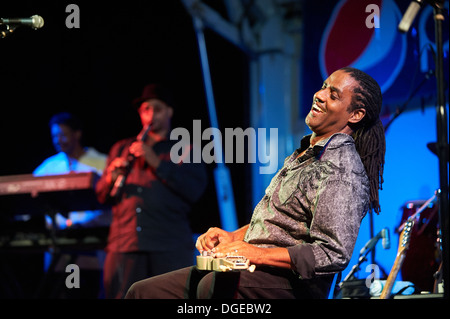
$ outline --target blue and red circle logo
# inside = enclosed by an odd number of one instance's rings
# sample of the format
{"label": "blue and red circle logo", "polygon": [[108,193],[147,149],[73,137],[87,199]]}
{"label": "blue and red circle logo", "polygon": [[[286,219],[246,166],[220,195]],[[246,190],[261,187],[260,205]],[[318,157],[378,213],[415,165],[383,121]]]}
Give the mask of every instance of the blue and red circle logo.
{"label": "blue and red circle logo", "polygon": [[[393,83],[404,66],[407,50],[407,43],[405,35],[397,31],[397,27],[402,17],[401,13],[394,0],[373,0],[369,1],[353,0],[341,0],[336,6],[322,36],[319,55],[319,61],[322,78],[326,78],[334,71],[345,66],[351,66],[359,69],[371,75],[380,85],[382,92],[386,91]],[[366,22],[368,15],[365,8],[369,5],[376,5],[379,9],[379,16],[374,17],[380,21],[378,27],[368,26]]]}

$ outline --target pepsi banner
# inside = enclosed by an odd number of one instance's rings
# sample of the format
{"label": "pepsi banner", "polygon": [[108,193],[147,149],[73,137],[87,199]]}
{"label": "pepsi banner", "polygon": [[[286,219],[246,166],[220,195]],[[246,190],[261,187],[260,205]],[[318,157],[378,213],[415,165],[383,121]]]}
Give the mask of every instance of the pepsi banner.
{"label": "pepsi banner", "polygon": [[[434,34],[435,30],[433,10],[430,5],[423,5],[408,33],[404,34],[398,31],[398,25],[410,2],[402,0],[323,0],[319,1],[304,1],[304,38],[302,71],[303,77],[301,106],[309,105],[300,112],[303,118],[308,111],[312,96],[320,87],[323,81],[334,71],[346,65],[361,69],[376,79],[382,89],[384,110],[382,113],[386,116],[412,96],[411,108],[435,105],[436,99],[436,80],[434,76],[434,55],[435,49]],[[444,52],[444,70],[448,94],[448,55],[449,47],[448,2],[446,2],[445,20],[443,26]]]}

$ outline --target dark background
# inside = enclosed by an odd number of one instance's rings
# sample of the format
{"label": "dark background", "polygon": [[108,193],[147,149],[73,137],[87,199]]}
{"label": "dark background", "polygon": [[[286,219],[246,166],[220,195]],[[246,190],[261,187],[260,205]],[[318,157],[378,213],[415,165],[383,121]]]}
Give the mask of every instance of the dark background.
{"label": "dark background", "polygon": [[[48,121],[53,114],[62,111],[69,111],[78,115],[84,122],[84,143],[106,154],[117,140],[137,134],[141,128],[137,113],[131,106],[131,101],[140,95],[144,85],[153,81],[163,82],[170,87],[175,94],[175,111],[173,127],[184,127],[192,131],[192,119],[202,119],[202,130],[210,126],[209,122],[197,44],[191,18],[180,2],[175,0],[114,2],[106,1],[77,1],[80,11],[80,29],[70,29],[66,27],[66,7],[71,1],[19,1],[2,2],[0,6],[0,17],[28,17],[37,14],[44,18],[45,23],[43,29],[33,30],[28,27],[18,27],[12,35],[0,40],[0,105],[2,111],[0,129],[2,155],[0,161],[0,175],[29,174],[46,158],[55,153],[50,137]],[[206,28],[205,33],[220,129],[227,127],[248,127],[247,59],[244,53],[216,34]],[[196,207],[192,220],[194,231],[201,232],[213,225],[220,225],[214,182],[212,175],[213,165],[208,165],[210,184],[206,193]],[[246,164],[230,164],[240,225],[246,223],[251,213],[249,172]],[[224,10],[213,1],[208,5],[215,5],[217,10]]]}
{"label": "dark background", "polygon": [[[190,17],[179,0],[111,1],[13,0],[0,3],[0,17],[29,17],[35,14],[41,15],[46,23],[40,31],[22,26],[6,39],[0,39],[0,135],[1,139],[0,176],[31,173],[43,160],[54,153],[47,122],[53,114],[62,111],[70,111],[80,116],[85,123],[85,144],[106,153],[114,142],[122,138],[136,135],[141,128],[137,114],[131,107],[131,101],[140,94],[143,86],[150,81],[163,81],[171,87],[177,101],[173,126],[192,129],[192,119],[202,119],[202,129],[210,126],[208,116],[197,44]],[[205,29],[206,40],[220,128],[249,127],[248,76],[248,57],[241,51],[213,32]],[[421,198],[422,181],[416,180],[421,172],[429,181],[436,179],[427,164],[436,161],[435,156],[419,164],[420,156],[430,153],[425,144],[417,142],[417,136],[399,135],[396,139],[406,142],[397,154],[401,161],[399,169],[386,172],[392,166],[392,158],[387,159],[384,190],[381,194],[385,212],[376,219],[376,227],[394,226],[394,220],[400,201]],[[303,116],[309,109],[311,97],[323,81],[319,66],[319,49],[324,30],[338,1],[324,0],[320,1],[302,1],[301,15],[303,23],[302,73],[299,120],[303,122]],[[384,94],[384,119],[388,120],[407,99],[411,91],[426,78],[426,74],[418,72],[418,63],[422,49],[417,33],[419,18],[417,18],[407,36],[407,55],[404,66],[395,82]],[[231,171],[239,225],[247,224],[252,210],[250,174],[248,164],[227,164]],[[220,221],[212,172],[215,165],[208,165],[210,183],[206,193],[195,208],[191,220],[193,230],[199,234],[212,225],[219,226]],[[408,106],[407,110],[424,109],[435,106],[435,79],[432,75]],[[35,291],[34,283],[42,262],[35,267],[26,260],[17,259],[12,267],[19,266],[21,283],[29,285],[30,294]],[[74,2],[80,7],[81,29],[68,29],[65,24],[66,6]],[[225,9],[219,0],[202,0],[225,17]],[[363,224],[355,252],[369,239],[368,229]],[[444,57],[446,99],[448,100],[448,53]],[[427,36],[433,40],[434,26],[431,18],[426,21]],[[18,284],[6,276],[0,278],[1,288]],[[394,257],[384,252],[377,255],[378,263],[383,256],[389,268]],[[409,4],[410,0],[395,0],[402,15]],[[6,214],[0,198],[0,237]],[[421,125],[413,128],[419,132],[428,132],[435,129]],[[444,24],[444,39],[448,39],[448,12]],[[408,132],[411,126],[407,121],[399,132]],[[430,68],[434,68],[434,62],[429,54]],[[391,130],[387,137],[394,143]],[[77,297],[96,297],[90,295]]]}
{"label": "dark background", "polygon": [[[55,153],[50,137],[48,122],[53,114],[67,110],[79,116],[84,124],[84,144],[95,148],[101,152],[108,153],[111,146],[120,139],[136,135],[141,129],[139,117],[130,102],[140,95],[145,84],[155,81],[166,84],[175,95],[173,127],[184,127],[192,132],[193,119],[201,119],[202,129],[210,127],[197,42],[190,16],[178,0],[113,2],[109,1],[75,1],[80,10],[80,29],[66,28],[66,7],[73,1],[33,1],[19,0],[0,3],[0,18],[29,17],[36,14],[42,16],[45,22],[43,29],[36,30],[23,26],[16,29],[13,34],[0,40],[0,133],[1,139],[0,176],[31,173],[43,160]],[[54,297],[67,298],[101,298],[101,273],[83,270],[81,286],[85,289],[60,290],[67,274],[60,272],[42,277],[42,254],[38,251],[6,251],[0,254],[1,297],[12,298]],[[215,33],[206,29],[205,34],[220,129],[241,127],[248,128],[248,62],[245,54]],[[190,218],[194,233],[202,233],[212,226],[221,226],[213,176],[214,164],[208,164],[209,184],[204,195],[195,206]],[[251,204],[250,173],[247,164],[228,164],[232,176],[237,213],[240,225],[247,224],[252,210]],[[41,219],[34,217],[25,225],[14,220],[14,212],[7,211],[0,197],[0,236],[38,231],[42,225]],[[93,229],[75,235],[91,234]]]}

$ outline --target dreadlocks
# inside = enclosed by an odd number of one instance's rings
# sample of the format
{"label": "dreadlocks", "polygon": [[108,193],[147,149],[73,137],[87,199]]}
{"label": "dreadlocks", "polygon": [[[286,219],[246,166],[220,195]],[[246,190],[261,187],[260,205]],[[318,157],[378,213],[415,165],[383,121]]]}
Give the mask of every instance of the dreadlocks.
{"label": "dreadlocks", "polygon": [[355,141],[355,145],[364,166],[370,182],[370,209],[373,209],[377,214],[381,211],[378,190],[382,188],[385,150],[386,148],[384,129],[379,116],[382,104],[382,96],[380,88],[377,82],[367,74],[357,69],[349,67],[340,69],[351,75],[360,85],[354,89],[351,104],[348,111],[352,111],[359,108],[364,108],[366,113],[363,119],[352,128],[354,132],[353,137]]}

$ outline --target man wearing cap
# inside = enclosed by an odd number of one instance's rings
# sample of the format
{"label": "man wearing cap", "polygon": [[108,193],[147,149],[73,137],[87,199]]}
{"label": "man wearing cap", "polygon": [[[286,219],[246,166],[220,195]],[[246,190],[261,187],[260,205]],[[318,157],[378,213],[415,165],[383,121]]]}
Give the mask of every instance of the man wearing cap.
{"label": "man wearing cap", "polygon": [[[194,254],[193,249],[192,234],[189,224],[188,217],[192,204],[198,200],[205,189],[207,182],[206,170],[202,164],[188,163],[173,163],[170,158],[170,150],[176,142],[169,140],[172,116],[174,111],[172,98],[166,88],[158,84],[148,84],[144,89],[140,98],[136,99],[133,103],[137,108],[143,128],[142,132],[136,137],[122,140],[113,145],[108,155],[107,166],[96,188],[99,201],[112,203],[113,218],[108,239],[104,273],[105,298],[122,298],[132,283],[138,280],[163,273],[192,264]],[[125,184],[117,190],[117,195],[113,196],[111,190],[117,188],[116,179],[125,177]]]}

